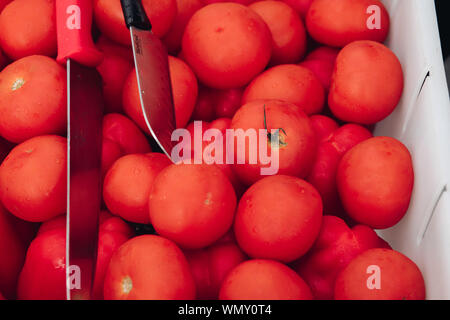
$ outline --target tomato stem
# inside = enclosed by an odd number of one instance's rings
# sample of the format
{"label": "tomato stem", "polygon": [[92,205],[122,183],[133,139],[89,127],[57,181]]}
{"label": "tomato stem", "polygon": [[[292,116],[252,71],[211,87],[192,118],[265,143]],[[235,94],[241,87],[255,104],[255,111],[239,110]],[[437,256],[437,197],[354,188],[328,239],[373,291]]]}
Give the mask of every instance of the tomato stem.
{"label": "tomato stem", "polygon": [[[280,131],[282,131],[287,137],[287,135],[286,131],[282,128],[280,128],[276,130],[276,131],[273,135],[274,136],[276,141],[278,141],[278,145],[285,146],[288,144],[281,140],[280,135]],[[272,143],[272,138],[272,134],[267,127],[267,119],[266,108],[265,103],[263,107],[264,109],[264,128],[265,128],[267,132],[267,136],[270,143]]]}

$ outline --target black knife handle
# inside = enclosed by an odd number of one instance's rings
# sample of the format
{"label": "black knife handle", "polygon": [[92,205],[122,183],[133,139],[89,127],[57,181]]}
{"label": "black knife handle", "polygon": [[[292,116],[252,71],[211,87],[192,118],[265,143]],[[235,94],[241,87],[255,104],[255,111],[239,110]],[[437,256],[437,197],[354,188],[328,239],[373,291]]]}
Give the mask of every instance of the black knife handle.
{"label": "black knife handle", "polygon": [[132,27],[132,26],[142,30],[151,30],[152,26],[150,21],[145,11],[141,0],[121,0],[121,4],[126,24],[128,28]]}

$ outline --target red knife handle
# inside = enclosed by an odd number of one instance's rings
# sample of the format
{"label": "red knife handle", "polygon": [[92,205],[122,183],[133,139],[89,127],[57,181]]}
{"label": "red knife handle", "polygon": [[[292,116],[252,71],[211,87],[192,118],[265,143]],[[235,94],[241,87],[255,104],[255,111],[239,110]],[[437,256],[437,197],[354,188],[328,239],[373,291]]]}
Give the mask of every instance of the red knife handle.
{"label": "red knife handle", "polygon": [[93,42],[91,33],[93,9],[92,4],[92,0],[57,0],[56,5],[57,33],[58,49],[58,54],[57,61],[64,64],[68,59],[72,59],[83,65],[90,67],[94,67],[101,63],[104,54],[97,50]]}

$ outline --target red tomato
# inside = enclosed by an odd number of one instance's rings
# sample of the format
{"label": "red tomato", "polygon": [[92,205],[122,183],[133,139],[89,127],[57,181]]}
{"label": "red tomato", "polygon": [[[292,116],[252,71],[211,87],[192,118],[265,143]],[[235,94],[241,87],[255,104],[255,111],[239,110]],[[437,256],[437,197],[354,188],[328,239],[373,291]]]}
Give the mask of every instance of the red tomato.
{"label": "red tomato", "polygon": [[244,5],[248,5],[256,1],[257,0],[201,0],[206,4],[218,3],[223,2],[231,2],[238,3]]}
{"label": "red tomato", "polygon": [[172,242],[162,237],[151,235],[145,235],[130,240],[124,244],[113,254],[106,274],[104,286],[104,297],[108,300],[189,300],[195,299],[195,284],[187,261],[181,250]]}
{"label": "red tomato", "polygon": [[212,121],[216,117],[215,112],[215,107],[213,103],[213,90],[200,84],[199,87],[198,96],[196,104],[194,108],[193,113],[191,117],[191,120],[203,121],[208,122]]}
{"label": "red tomato", "polygon": [[291,6],[294,9],[299,13],[302,18],[305,18],[307,14],[309,8],[311,4],[314,0],[281,0]]}
{"label": "red tomato", "polygon": [[157,177],[150,194],[149,206],[150,210],[150,220],[155,229],[159,234],[172,240],[182,247],[188,249],[199,249],[212,244],[225,234],[231,227],[236,206],[236,197],[233,187],[225,175],[215,165],[193,165],[181,164],[179,165],[172,165],[162,171]]}
{"label": "red tomato", "polygon": [[166,46],[171,53],[175,54],[179,52],[181,48],[181,44],[183,35],[187,24],[194,13],[205,5],[203,0],[177,0],[177,15],[170,29],[164,37],[163,41]]}
{"label": "red tomato", "polygon": [[426,296],[426,292],[424,280],[420,270],[414,262],[402,254],[393,250],[385,249],[371,249],[357,256],[339,275],[336,281],[334,292],[334,296],[336,300],[424,300]]}
{"label": "red tomato", "polygon": [[270,31],[260,16],[250,9],[242,5],[234,3],[216,3],[204,7],[196,12],[188,23],[183,37],[182,48],[184,57],[201,81],[208,86],[220,89],[234,88],[244,86],[265,68],[270,59],[272,43]]}
{"label": "red tomato", "polygon": [[339,126],[336,121],[329,117],[322,115],[314,115],[310,117],[310,119],[313,127],[319,142],[326,138],[332,133],[339,128]]}
{"label": "red tomato", "polygon": [[37,55],[56,56],[57,49],[56,28],[55,0],[15,0],[6,6],[0,15],[0,44],[3,50],[8,56],[14,60],[33,55]]}
{"label": "red tomato", "polygon": [[322,46],[317,48],[312,51],[306,56],[305,61],[310,60],[325,60],[329,62],[334,64],[338,55],[340,50],[339,49],[325,46]]}
{"label": "red tomato", "polygon": [[[94,0],[94,15],[96,24],[104,35],[117,42],[126,45],[131,45],[130,31],[126,27],[122,10],[120,0]],[[161,38],[168,32],[177,14],[177,5],[176,0],[143,0],[142,3],[148,17],[152,24],[152,30],[155,35]]]}
{"label": "red tomato", "polygon": [[267,260],[251,260],[243,263],[232,270],[225,279],[221,288],[219,296],[221,300],[312,300],[312,296],[311,291],[307,284],[292,270],[286,266],[278,262]]}
{"label": "red tomato", "polygon": [[58,136],[41,136],[30,139],[15,147],[0,167],[0,197],[2,202],[7,209],[16,216],[24,220],[34,222],[41,222],[52,218],[64,213],[66,209],[67,151],[67,143],[66,139]]}
{"label": "red tomato", "polygon": [[325,60],[305,60],[298,65],[308,69],[314,73],[314,74],[323,86],[328,93],[331,83],[331,81],[334,68],[334,64]]}
{"label": "red tomato", "polygon": [[296,65],[281,65],[272,68],[264,72],[253,80],[246,89],[242,100],[242,104],[262,99],[280,100],[295,104],[308,115],[319,113],[322,111],[325,101],[325,94],[323,86],[313,72],[306,68]]}
{"label": "red tomato", "polygon": [[150,190],[157,176],[165,167],[169,166],[172,162],[166,155],[157,153],[149,154],[134,154],[125,156],[116,161],[105,176],[103,188],[103,197],[106,205],[112,213],[119,216],[128,221],[145,224],[149,223],[148,205]]}
{"label": "red tomato", "polygon": [[[169,63],[173,96],[175,111],[176,124],[178,128],[182,128],[186,126],[191,116],[194,109],[198,93],[198,84],[195,76],[187,64],[177,58],[169,56]],[[126,81],[123,94],[123,104],[125,113],[138,124],[140,128],[148,134],[150,134],[142,111],[135,69],[129,75]]]}
{"label": "red tomato", "polygon": [[234,230],[237,241],[240,246],[250,257],[276,260],[287,263],[296,260],[306,253],[311,247],[319,234],[322,218],[322,203],[319,193],[308,183],[298,178],[283,176],[275,176],[266,178],[251,186],[240,200],[235,220]]}
{"label": "red tomato", "polygon": [[9,4],[9,3],[13,1],[14,0],[0,0],[0,13],[4,8],[5,6]]}
{"label": "red tomato", "polygon": [[[361,40],[371,40],[380,42],[384,42],[389,31],[390,21],[388,13],[381,1],[377,0],[343,0],[339,1],[331,0],[316,0],[311,5],[307,14],[306,21],[307,28],[311,37],[320,43],[335,47],[343,47],[354,41]],[[373,8],[377,11],[368,10]],[[373,22],[375,24],[372,28]]]}
{"label": "red tomato", "polygon": [[360,143],[345,154],[340,163],[337,174],[337,185],[342,202],[350,217],[358,222],[377,229],[382,229],[392,227],[402,219],[409,207],[414,181],[414,174],[411,156],[408,150],[402,143],[395,139],[386,137],[375,137]]}
{"label": "red tomato", "polygon": [[217,243],[210,247],[194,251],[186,251],[185,254],[189,264],[196,283],[197,293],[197,299],[204,300],[217,299],[219,294],[220,288],[225,278],[232,269],[247,259],[244,254],[235,243]]}
{"label": "red tomato", "polygon": [[307,41],[305,26],[295,10],[285,3],[277,1],[261,1],[251,4],[249,7],[261,16],[268,26],[271,32],[273,41],[272,57],[270,61],[271,65],[294,63],[298,62],[302,58],[306,51]]}
{"label": "red tomato", "polygon": [[103,138],[102,145],[102,156],[101,169],[102,177],[104,178],[108,170],[109,170],[116,160],[123,156],[123,152],[119,145],[115,142],[109,139],[105,138]]}
{"label": "red tomato", "polygon": [[[246,137],[244,146],[238,137],[235,140],[235,160],[233,169],[244,184],[250,185],[264,177],[261,169],[267,169],[271,167],[275,170],[278,163],[278,174],[289,175],[301,177],[306,177],[310,170],[316,155],[317,144],[316,137],[311,122],[304,112],[296,106],[292,104],[274,100],[259,100],[247,104],[241,107],[236,113],[232,121],[231,129],[237,130],[242,129],[244,132],[250,129],[258,130],[265,129],[264,114],[266,114],[266,122],[269,133],[273,130],[279,130],[278,144],[271,146],[272,137],[267,136],[267,153],[270,157],[277,147],[279,152],[278,162],[275,155],[271,164],[264,164],[260,156],[258,156],[262,151],[263,144],[257,131],[253,144]],[[252,153],[258,159],[257,163],[250,163],[256,159],[251,159]]]}
{"label": "red tomato", "polygon": [[358,41],[352,43],[341,50],[336,61],[328,102],[331,110],[335,116],[344,121],[370,125],[382,120],[391,114],[396,107],[401,97],[403,89],[403,76],[402,67],[398,59],[390,49],[381,44],[371,41]]}
{"label": "red tomato", "polygon": [[97,68],[102,77],[103,83],[103,94],[105,101],[105,113],[123,112],[122,97],[123,88],[127,77],[133,69],[134,65],[132,52],[129,47],[120,46],[116,44],[104,37],[101,37],[97,44],[98,49],[104,53],[104,57],[102,63]]}
{"label": "red tomato", "polygon": [[0,291],[9,299],[14,299],[16,296],[16,287],[19,274],[25,260],[26,246],[16,229],[16,219],[6,211],[0,203]]}
{"label": "red tomato", "polygon": [[50,134],[56,134],[64,132],[66,125],[67,104],[66,97],[66,71],[52,59],[42,56],[29,56],[13,63],[6,67],[0,74],[0,113],[0,135],[10,141],[18,143],[39,135]]}
{"label": "red tomato", "polygon": [[[31,300],[66,300],[66,272],[65,268],[66,250],[66,219],[64,215],[46,222],[42,224],[37,237],[32,243],[28,249],[26,261],[19,280],[18,293],[20,299]],[[119,218],[113,217],[108,212],[102,212],[100,216],[99,238],[97,259],[92,299],[102,299],[103,295],[103,284],[106,271],[113,252],[117,250],[120,246],[133,236],[133,231],[126,223]]]}

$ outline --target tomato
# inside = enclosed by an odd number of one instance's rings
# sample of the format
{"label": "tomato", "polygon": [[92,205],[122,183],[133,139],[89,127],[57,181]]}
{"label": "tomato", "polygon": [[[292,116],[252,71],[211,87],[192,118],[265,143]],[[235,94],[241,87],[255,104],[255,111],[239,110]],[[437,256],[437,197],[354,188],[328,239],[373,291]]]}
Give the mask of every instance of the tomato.
{"label": "tomato", "polygon": [[225,278],[232,269],[247,259],[244,254],[235,243],[229,242],[231,243],[217,243],[208,248],[192,251],[186,251],[185,254],[189,264],[196,283],[197,293],[197,299],[203,300],[214,299],[218,298],[220,288]]}
{"label": "tomato", "polygon": [[204,0],[202,1],[206,4],[218,3],[223,2],[231,2],[238,3],[244,5],[248,5],[256,1],[257,0]]}
{"label": "tomato", "polygon": [[325,60],[305,60],[298,65],[308,69],[313,72],[324,88],[328,93],[331,83],[332,74],[334,69],[334,64],[331,63]]}
{"label": "tomato", "polygon": [[322,115],[314,115],[310,117],[310,119],[313,127],[319,142],[326,138],[336,130],[340,127],[339,126],[336,121],[329,117]]}
{"label": "tomato", "polygon": [[10,141],[18,143],[39,135],[63,133],[66,127],[67,116],[66,79],[66,71],[52,59],[42,56],[29,56],[13,63],[6,67],[0,74],[0,113],[0,135]]}
{"label": "tomato", "polygon": [[146,235],[131,239],[120,247],[112,256],[105,278],[104,289],[104,297],[108,300],[191,300],[195,298],[195,284],[187,261],[181,250],[171,241],[161,237],[152,235]]}
{"label": "tomato", "polygon": [[[380,42],[384,42],[389,31],[390,23],[389,14],[380,0],[344,0],[340,1],[328,0],[317,0],[312,3],[306,17],[306,23],[309,34],[313,38],[320,43],[335,47],[343,47],[354,41],[361,40],[371,40]],[[375,12],[368,10],[376,7]]]}
{"label": "tomato", "polygon": [[270,259],[288,263],[298,259],[310,249],[319,234],[322,218],[322,201],[319,194],[312,185],[298,178],[286,176],[272,176],[259,181],[249,188],[240,200],[234,224],[234,231],[239,246],[252,258]]}
{"label": "tomato", "polygon": [[340,161],[346,152],[361,142],[373,137],[370,131],[361,126],[353,124],[347,124],[336,130],[320,142],[318,152],[315,162],[311,171],[306,180],[311,183],[320,193],[324,204],[324,211],[329,214],[339,215],[343,214],[342,206],[340,202],[336,182],[336,175]]}
{"label": "tomato", "polygon": [[394,111],[402,95],[404,85],[402,67],[398,59],[390,49],[381,44],[371,41],[358,41],[350,44],[341,50],[337,58],[332,80],[328,102],[331,110],[335,116],[344,121],[368,125],[373,124],[384,119]]}
{"label": "tomato", "polygon": [[97,68],[103,80],[103,94],[105,101],[105,113],[123,112],[122,97],[123,88],[127,77],[133,69],[134,65],[132,52],[130,48],[118,45],[114,43],[105,37],[101,37],[97,43],[97,48],[105,54],[102,63]]}
{"label": "tomato", "polygon": [[205,5],[203,0],[177,0],[177,15],[171,27],[167,33],[162,40],[167,47],[169,51],[174,54],[178,53],[181,48],[182,38],[187,24],[194,13]]}
{"label": "tomato", "polygon": [[112,213],[119,216],[128,221],[145,224],[149,223],[148,205],[150,190],[157,176],[165,167],[169,166],[172,162],[166,155],[157,153],[149,154],[133,154],[125,156],[116,161],[105,176],[103,188],[103,197],[106,205]]}
{"label": "tomato", "polygon": [[0,16],[0,45],[5,53],[11,58],[15,60],[32,55],[56,56],[57,49],[56,26],[55,0],[15,0],[6,6],[1,13]]}
{"label": "tomato", "polygon": [[221,288],[219,296],[221,300],[312,300],[311,290],[301,277],[288,267],[278,262],[267,260],[251,260],[243,263],[233,269],[225,279]]}
{"label": "tomato", "polygon": [[103,138],[102,145],[102,152],[101,173],[103,178],[104,178],[108,170],[109,170],[116,160],[123,156],[123,152],[119,145],[115,142],[109,139],[105,138]]}
{"label": "tomato", "polygon": [[[102,33],[111,39],[121,44],[127,45],[131,44],[130,32],[127,28],[125,23],[120,1],[121,0],[94,0],[94,16],[96,24]],[[176,0],[143,0],[142,3],[145,11],[152,24],[152,30],[155,35],[161,38],[168,32],[177,14],[177,5]]]}
{"label": "tomato", "polygon": [[11,2],[14,0],[0,0],[0,12]]}
{"label": "tomato", "polygon": [[157,233],[175,242],[182,247],[188,249],[199,249],[212,244],[225,234],[231,227],[236,206],[236,197],[233,187],[225,175],[215,165],[195,165],[181,164],[169,166],[160,173],[154,182],[149,201],[150,220]]}
{"label": "tomato", "polygon": [[334,296],[336,300],[424,300],[426,296],[426,292],[424,280],[420,270],[414,262],[404,255],[393,250],[385,249],[371,249],[357,256],[339,275],[336,281],[334,292]]}
{"label": "tomato", "polygon": [[306,31],[303,22],[295,10],[285,3],[277,1],[260,1],[252,4],[249,7],[261,16],[268,26],[271,32],[273,41],[272,57],[270,61],[271,65],[294,63],[298,62],[302,58],[306,51],[307,43]]}
{"label": "tomato", "polygon": [[291,6],[294,9],[299,13],[302,18],[305,18],[307,14],[308,10],[310,6],[314,0],[281,0]]}
{"label": "tomato", "polygon": [[[66,271],[65,267],[66,255],[66,216],[62,216],[43,223],[36,238],[29,247],[24,268],[21,272],[18,289],[19,298],[27,300],[66,300]],[[133,236],[133,231],[126,223],[119,218],[113,217],[108,212],[101,212],[100,219],[98,250],[94,283],[93,288],[92,299],[102,299],[103,295],[103,283],[106,271],[113,252],[129,239]]]}
{"label": "tomato", "polygon": [[272,99],[285,101],[296,105],[308,115],[319,113],[322,111],[325,101],[325,94],[324,89],[318,78],[308,69],[301,66],[288,64],[290,65],[282,65],[271,68],[260,75],[253,80],[246,89],[242,100],[242,104],[262,99]]}
{"label": "tomato", "polygon": [[25,260],[26,246],[16,229],[16,223],[15,218],[6,211],[0,203],[0,284],[0,291],[9,299],[14,299],[16,296],[16,287],[19,274]]}
{"label": "tomato", "polygon": [[234,3],[215,3],[202,8],[193,15],[186,28],[182,42],[183,56],[202,83],[213,88],[224,89],[241,87],[248,83],[267,66],[271,56],[272,46],[272,39],[270,31],[260,16],[252,10],[242,5]]}
{"label": "tomato", "polygon": [[[196,77],[190,69],[188,65],[181,60],[177,58],[169,56],[169,64],[171,79],[172,89],[175,111],[176,124],[178,128],[182,128],[187,125],[195,106],[198,93],[198,85]],[[134,69],[129,75],[124,86],[123,97],[123,104],[125,113],[138,124],[138,126],[148,134],[150,134],[142,111],[136,74]]]}
{"label": "tomato", "polygon": [[66,210],[66,194],[67,166],[67,143],[66,139],[58,136],[39,136],[26,141],[14,148],[5,160],[0,167],[0,198],[5,207],[14,215],[24,220],[34,222],[41,222],[52,218],[64,213]]}
{"label": "tomato", "polygon": [[[265,123],[264,119],[266,114],[266,121],[267,129],[271,136],[267,136],[267,153],[271,160],[269,164],[259,156],[265,146],[257,131],[255,139],[245,138],[245,142],[237,136],[235,140],[235,160],[233,169],[245,185],[250,185],[269,174],[279,174],[306,177],[310,170],[316,155],[317,145],[316,137],[311,122],[304,112],[295,105],[284,102],[272,100],[258,100],[242,106],[236,113],[232,120],[231,128],[235,130],[243,129],[245,133],[248,129],[265,130]],[[278,142],[275,136],[271,135],[278,131]],[[279,152],[278,160],[274,153]],[[271,139],[277,144],[272,145]],[[262,173],[262,169],[268,170]]]}
{"label": "tomato", "polygon": [[408,149],[399,141],[393,138],[385,137],[375,137],[360,143],[345,154],[340,163],[337,174],[337,186],[343,204],[350,217],[358,222],[377,229],[382,229],[392,227],[402,219],[408,209],[412,193],[414,181],[413,163]]}
{"label": "tomato", "polygon": [[305,57],[305,61],[312,60],[324,60],[334,64],[338,55],[340,51],[339,49],[331,47],[323,46],[321,46],[313,50]]}

